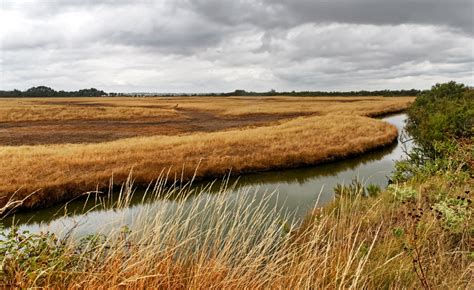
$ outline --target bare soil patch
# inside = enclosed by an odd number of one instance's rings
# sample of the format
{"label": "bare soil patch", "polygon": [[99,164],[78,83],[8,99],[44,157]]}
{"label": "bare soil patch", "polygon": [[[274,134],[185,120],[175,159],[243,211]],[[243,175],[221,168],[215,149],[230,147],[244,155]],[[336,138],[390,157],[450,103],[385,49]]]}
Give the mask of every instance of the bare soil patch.
{"label": "bare soil patch", "polygon": [[[26,121],[14,122],[0,122],[0,145],[14,146],[27,145],[57,144],[70,143],[74,144],[83,143],[98,143],[132,137],[162,135],[166,136],[187,134],[197,132],[213,132],[245,127],[265,126],[281,120],[310,115],[303,112],[299,114],[292,113],[284,114],[249,114],[241,116],[227,116],[219,115],[206,111],[187,109],[176,109],[184,118],[150,117],[141,117],[134,119],[117,119],[67,120]],[[92,106],[97,104],[91,103],[84,106]]]}

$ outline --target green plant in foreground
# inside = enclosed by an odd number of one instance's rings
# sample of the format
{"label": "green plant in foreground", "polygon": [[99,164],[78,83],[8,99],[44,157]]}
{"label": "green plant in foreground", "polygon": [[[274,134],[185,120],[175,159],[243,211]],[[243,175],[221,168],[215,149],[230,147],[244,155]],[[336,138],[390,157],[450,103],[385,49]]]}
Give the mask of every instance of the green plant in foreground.
{"label": "green plant in foreground", "polygon": [[337,184],[334,188],[334,193],[335,191],[336,196],[350,196],[348,197],[362,196],[366,197],[369,196],[373,197],[378,195],[381,191],[380,186],[375,184],[369,184],[365,187],[363,183],[356,179],[353,179],[351,183],[348,185],[341,184]]}
{"label": "green plant in foreground", "polygon": [[402,202],[406,202],[406,201],[415,199],[416,198],[418,194],[416,190],[409,186],[399,186],[394,184],[390,184],[387,189],[392,195],[395,199]]}
{"label": "green plant in foreground", "polygon": [[392,229],[393,235],[397,238],[401,238],[404,234],[405,233],[404,229],[399,227],[396,227]]}
{"label": "green plant in foreground", "polygon": [[381,193],[381,189],[379,185],[374,184],[370,184],[366,186],[366,191],[367,195],[372,196],[376,196],[380,194]]}
{"label": "green plant in foreground", "polygon": [[[14,226],[8,229],[3,228],[0,223],[0,286],[17,287],[21,283],[25,283],[25,279],[31,281],[35,281],[33,285],[48,285],[48,281],[64,281],[73,278],[73,269],[86,269],[96,263],[103,263],[106,252],[103,250],[108,247],[106,235],[101,234],[93,234],[82,237],[77,244],[68,244],[72,240],[67,236],[60,239],[53,233],[48,232],[44,233],[32,233],[26,230],[22,231]],[[129,230],[123,227],[122,232],[124,236],[129,234]]]}
{"label": "green plant in foreground", "polygon": [[469,207],[470,205],[470,200],[458,196],[456,199],[452,198],[447,198],[434,204],[433,208],[438,214],[438,218],[441,219],[445,228],[453,232],[457,232],[461,231],[463,226],[469,217],[471,212]]}
{"label": "green plant in foreground", "polygon": [[28,231],[20,231],[15,227],[8,229],[0,228],[0,284],[16,287],[7,283],[14,281],[17,277],[21,277],[20,273],[32,281],[36,281],[37,285],[43,285],[42,273],[46,271],[52,273],[56,273],[54,279],[64,279],[64,271],[73,261],[74,256],[67,253],[67,246],[52,233],[43,233],[35,234]]}

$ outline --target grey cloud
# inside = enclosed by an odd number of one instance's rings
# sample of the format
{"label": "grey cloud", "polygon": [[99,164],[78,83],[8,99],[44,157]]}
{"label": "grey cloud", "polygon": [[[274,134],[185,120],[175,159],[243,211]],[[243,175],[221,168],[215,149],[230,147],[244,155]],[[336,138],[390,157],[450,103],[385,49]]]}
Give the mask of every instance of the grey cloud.
{"label": "grey cloud", "polygon": [[41,2],[4,0],[0,12],[0,25],[6,28],[0,31],[0,89],[21,88],[42,84],[61,89],[72,89],[95,86],[112,91],[186,91],[190,92],[227,91],[239,88],[252,90],[285,89],[364,89],[426,87],[437,81],[453,79],[471,84],[474,59],[472,52],[472,3],[468,1],[349,0],[315,1],[303,0],[246,0],[108,1],[50,0]]}
{"label": "grey cloud", "polygon": [[[253,26],[263,30],[270,40],[274,34],[308,23],[322,24],[329,23],[339,23],[383,25],[417,24],[438,26],[442,25],[469,34],[473,34],[473,1],[466,0],[441,1],[437,0],[335,0],[329,1],[319,0],[202,0],[152,1],[148,0],[130,1],[123,0],[109,1],[50,0],[36,4],[30,1],[6,1],[6,7],[29,12],[29,19],[39,19],[45,22],[58,15],[69,12],[80,11],[87,15],[94,15],[86,25],[98,28],[94,38],[86,37],[86,41],[104,41],[141,46],[153,47],[167,51],[188,54],[226,40],[231,33],[240,31],[242,27]],[[24,40],[14,41],[4,41],[4,48],[20,48],[39,44],[72,42],[75,38],[57,34],[53,27],[49,27],[42,23],[34,23],[35,28],[33,32],[48,31],[41,41],[31,38],[31,44]],[[147,20],[147,27],[136,25]],[[51,39],[50,34],[64,39]],[[86,29],[85,34],[89,33],[91,29]]]}
{"label": "grey cloud", "polygon": [[[190,9],[180,1],[108,1],[63,1],[58,0],[42,2],[35,6],[28,1],[7,5],[6,14],[14,24],[0,36],[0,45],[3,50],[14,50],[38,47],[57,47],[80,46],[92,43],[103,43],[127,45],[169,53],[189,55],[199,50],[214,46],[230,35],[240,32],[241,25],[233,27],[218,25],[208,18]],[[8,15],[9,10],[17,14]],[[68,25],[74,28],[68,31]],[[18,17],[18,13],[25,17]]]}
{"label": "grey cloud", "polygon": [[262,0],[258,1],[212,0],[191,0],[187,3],[197,11],[219,23],[230,25],[248,22],[266,28],[282,27],[287,28],[310,22],[317,23],[329,23],[333,22],[346,23],[383,25],[414,24],[441,25],[449,26],[473,34],[473,2],[469,0],[453,0],[449,1],[439,0],[333,0]]}
{"label": "grey cloud", "polygon": [[309,22],[317,23],[332,22],[382,25],[387,24],[396,25],[405,23],[435,25],[445,25],[461,29],[467,32],[473,33],[473,2],[469,0],[333,0],[178,0],[171,1],[165,0],[52,0],[45,1],[17,0],[3,0],[1,6],[7,9],[21,9],[32,16],[53,14],[66,9],[98,9],[96,8],[111,9],[121,6],[148,6],[151,11],[157,6],[167,6],[173,9],[180,9],[194,11],[218,23],[229,25],[249,23],[266,28],[295,26]]}

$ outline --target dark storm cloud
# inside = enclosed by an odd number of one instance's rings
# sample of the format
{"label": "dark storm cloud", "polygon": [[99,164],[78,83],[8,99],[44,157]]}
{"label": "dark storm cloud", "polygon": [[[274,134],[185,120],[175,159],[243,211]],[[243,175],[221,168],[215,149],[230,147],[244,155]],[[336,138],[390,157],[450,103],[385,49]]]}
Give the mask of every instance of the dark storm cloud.
{"label": "dark storm cloud", "polygon": [[473,1],[467,0],[395,0],[333,0],[329,1],[313,0],[272,0],[250,1],[216,0],[198,0],[187,2],[196,10],[217,22],[230,25],[247,22],[267,28],[281,27],[286,28],[309,22],[318,23],[330,22],[383,25],[414,24],[445,25],[468,32],[473,34]]}
{"label": "dark storm cloud", "polygon": [[438,81],[455,80],[472,83],[473,54],[472,1],[406,0],[335,0],[329,1],[313,0],[239,1],[235,0],[89,1],[70,0],[18,1],[3,0],[1,4],[0,17],[0,65],[1,71],[0,88],[21,88],[41,84],[49,85],[59,89],[66,89],[95,86],[108,90],[140,91],[226,91],[241,88],[256,90],[277,89],[364,89],[426,87]]}

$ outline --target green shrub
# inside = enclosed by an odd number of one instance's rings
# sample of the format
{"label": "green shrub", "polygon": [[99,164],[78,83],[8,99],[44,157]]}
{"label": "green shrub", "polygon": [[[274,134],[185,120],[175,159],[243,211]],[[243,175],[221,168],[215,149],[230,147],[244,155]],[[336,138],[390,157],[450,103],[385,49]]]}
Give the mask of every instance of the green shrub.
{"label": "green shrub", "polygon": [[406,159],[396,163],[392,180],[396,182],[404,182],[409,180],[422,181],[431,176],[438,175],[451,175],[446,178],[453,182],[463,182],[472,172],[472,161],[474,154],[472,143],[474,139],[473,131],[474,121],[474,91],[461,84],[450,82],[443,84],[437,84],[430,90],[420,94],[408,111],[407,132],[413,137],[415,145],[410,151]]}
{"label": "green shrub", "polygon": [[466,138],[470,138],[473,136],[474,116],[474,92],[463,85],[452,82],[442,84],[437,84],[430,90],[418,96],[414,103],[408,111],[409,119],[407,125],[407,131],[413,137],[423,152],[422,156],[434,159],[435,158],[449,155],[449,149],[444,145],[451,143],[455,140]]}
{"label": "green shrub", "polygon": [[[43,286],[47,286],[50,281],[61,281],[66,284],[67,279],[72,279],[75,272],[74,269],[86,269],[95,264],[103,264],[106,253],[105,249],[108,247],[106,236],[102,234],[95,234],[87,235],[82,238],[76,243],[71,241],[69,236],[60,239],[54,234],[49,232],[45,233],[32,233],[28,231],[21,231],[16,227],[12,227],[8,229],[3,228],[0,223],[0,285],[14,287],[33,281],[35,285]],[[122,229],[123,238],[126,238],[129,232],[126,230]]]}
{"label": "green shrub", "polygon": [[61,241],[52,233],[42,233],[36,234],[25,231],[19,231],[17,228],[13,227],[7,230],[0,227],[0,284],[7,285],[23,275],[23,279],[36,280],[37,285],[47,285],[47,281],[42,281],[47,277],[42,277],[42,273],[47,270],[52,273],[54,277],[49,276],[48,279],[54,278],[60,280],[65,278],[65,271],[74,261],[74,255],[68,255],[65,243]]}

